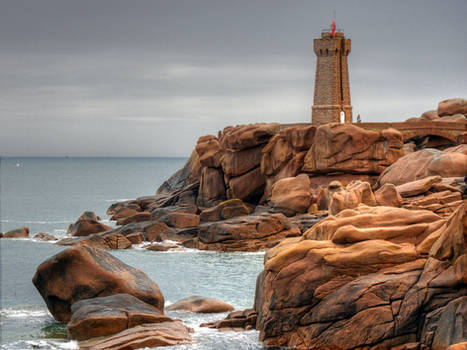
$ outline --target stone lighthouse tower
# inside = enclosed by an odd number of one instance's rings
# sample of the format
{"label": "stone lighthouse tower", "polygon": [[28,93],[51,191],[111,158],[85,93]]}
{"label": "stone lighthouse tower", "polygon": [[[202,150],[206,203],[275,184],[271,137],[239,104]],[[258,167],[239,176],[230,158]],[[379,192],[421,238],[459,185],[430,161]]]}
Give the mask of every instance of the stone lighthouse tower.
{"label": "stone lighthouse tower", "polygon": [[317,56],[317,60],[314,93],[314,102],[312,108],[312,124],[318,125],[333,122],[339,122],[352,123],[352,108],[350,98],[349,76],[348,72],[347,57],[351,49],[351,40],[344,37],[344,33],[339,30],[335,31],[335,24],[333,20],[330,31],[324,31],[319,39],[314,39],[314,51]]}

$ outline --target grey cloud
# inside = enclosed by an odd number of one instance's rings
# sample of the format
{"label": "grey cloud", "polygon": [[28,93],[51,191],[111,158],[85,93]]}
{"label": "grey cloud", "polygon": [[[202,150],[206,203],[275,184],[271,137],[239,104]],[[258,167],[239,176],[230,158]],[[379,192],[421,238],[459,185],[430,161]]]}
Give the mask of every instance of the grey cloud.
{"label": "grey cloud", "polygon": [[467,95],[466,68],[467,54],[465,17],[467,4],[464,0],[440,1],[393,1],[371,0],[345,1],[277,0],[251,1],[187,0],[167,1],[87,0],[73,1],[51,0],[0,0],[0,117],[2,124],[0,135],[0,151],[6,155],[50,155],[179,156],[188,155],[199,136],[233,124],[268,121],[288,123],[309,121],[313,95],[315,60],[312,46],[313,40],[330,21],[335,9],[338,27],[343,27],[352,41],[352,52],[349,57],[352,102],[354,109],[366,121],[403,120],[433,108],[441,99]]}

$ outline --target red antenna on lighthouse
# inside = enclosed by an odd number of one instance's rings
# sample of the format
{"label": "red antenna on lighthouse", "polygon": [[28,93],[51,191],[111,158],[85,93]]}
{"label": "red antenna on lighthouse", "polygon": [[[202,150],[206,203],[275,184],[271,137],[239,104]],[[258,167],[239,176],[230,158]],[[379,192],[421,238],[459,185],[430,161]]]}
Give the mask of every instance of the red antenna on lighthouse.
{"label": "red antenna on lighthouse", "polygon": [[335,36],[336,24],[335,25],[336,13],[334,9],[333,11],[333,19],[331,23],[331,36],[333,37]]}

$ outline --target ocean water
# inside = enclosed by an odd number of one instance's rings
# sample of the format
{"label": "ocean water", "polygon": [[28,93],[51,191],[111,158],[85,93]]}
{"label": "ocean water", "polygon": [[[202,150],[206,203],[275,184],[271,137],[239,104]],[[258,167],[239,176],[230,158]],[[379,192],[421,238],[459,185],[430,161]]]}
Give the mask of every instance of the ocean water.
{"label": "ocean water", "polygon": [[[60,237],[65,236],[67,227],[86,210],[92,210],[106,222],[105,211],[110,204],[116,201],[154,194],[158,186],[169,176],[184,165],[186,159],[144,158],[2,158],[0,165],[0,206],[1,232],[24,226],[29,226],[31,237],[38,232],[50,233]],[[263,253],[222,253],[191,250],[172,252],[153,252],[138,248],[127,250],[109,252],[125,262],[145,272],[160,286],[167,304],[192,295],[201,295],[220,299],[230,303],[237,309],[252,307],[256,277],[262,269]],[[0,349],[77,349],[76,343],[67,339],[65,326],[55,321],[48,311],[43,300],[32,284],[31,280],[37,267],[41,262],[66,248],[30,239],[0,239]],[[259,341],[257,331],[239,332],[225,332],[199,327],[201,323],[223,318],[227,314],[193,314],[181,312],[170,312],[169,316],[182,319],[186,325],[193,328],[195,344],[173,347],[171,349],[266,349]]]}

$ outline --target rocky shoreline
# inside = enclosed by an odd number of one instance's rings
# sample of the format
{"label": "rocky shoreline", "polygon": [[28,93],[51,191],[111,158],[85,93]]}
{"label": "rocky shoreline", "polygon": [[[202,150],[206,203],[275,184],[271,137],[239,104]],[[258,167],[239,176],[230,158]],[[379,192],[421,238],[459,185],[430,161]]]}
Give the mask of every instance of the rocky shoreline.
{"label": "rocky shoreline", "polygon": [[[129,249],[136,243],[155,251],[185,248],[220,251],[266,251],[263,271],[258,277],[254,304],[251,309],[231,312],[226,319],[203,326],[221,329],[257,329],[266,345],[310,349],[467,349],[467,202],[465,178],[467,174],[467,131],[455,142],[428,134],[407,139],[396,129],[370,130],[351,124],[304,125],[285,127],[272,123],[228,127],[218,133],[201,137],[185,166],[163,183],[154,195],[112,204],[106,211],[118,228],[105,226],[93,212],[86,212],[68,228],[68,236],[55,244],[71,246],[39,266],[33,281],[57,321],[68,323],[70,338],[80,340],[81,348],[108,348],[174,345],[192,342],[190,331],[181,321],[164,316],[164,299],[156,284],[140,271],[124,264],[101,249]],[[440,102],[437,111],[426,112],[410,122],[440,120],[466,124],[467,100],[454,99]],[[24,228],[4,233],[3,238],[29,237],[29,229]],[[185,310],[206,312],[206,308],[191,305]],[[46,240],[54,238],[42,233],[36,238]],[[220,300],[208,305],[223,305]]]}

